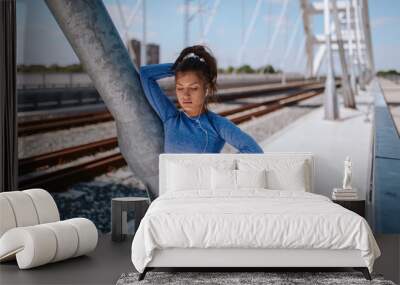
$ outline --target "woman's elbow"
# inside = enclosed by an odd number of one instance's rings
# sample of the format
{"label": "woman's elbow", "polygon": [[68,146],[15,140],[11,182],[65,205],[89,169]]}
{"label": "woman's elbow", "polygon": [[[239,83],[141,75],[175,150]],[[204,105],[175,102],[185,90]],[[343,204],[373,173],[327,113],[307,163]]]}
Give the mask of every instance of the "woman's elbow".
{"label": "woman's elbow", "polygon": [[258,145],[254,148],[253,148],[251,152],[254,153],[260,153],[260,154],[264,153],[263,149],[259,146]]}
{"label": "woman's elbow", "polygon": [[264,153],[263,149],[257,144],[255,145],[253,145],[242,148],[239,151],[239,153]]}

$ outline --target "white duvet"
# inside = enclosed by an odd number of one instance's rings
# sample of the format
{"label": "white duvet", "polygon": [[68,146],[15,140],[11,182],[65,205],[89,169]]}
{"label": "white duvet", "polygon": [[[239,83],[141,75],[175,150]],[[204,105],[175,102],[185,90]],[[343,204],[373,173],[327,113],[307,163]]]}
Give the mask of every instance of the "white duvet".
{"label": "white duvet", "polygon": [[326,197],[321,195],[297,191],[289,191],[250,189],[226,193],[210,194],[191,191],[170,192],[162,195],[153,201],[141,222],[133,240],[131,256],[135,268],[141,273],[152,258],[154,250],[174,247],[183,248],[302,248],[333,249],[359,249],[367,267],[371,273],[374,261],[380,255],[380,251],[372,234],[370,227],[364,218],[334,203]]}

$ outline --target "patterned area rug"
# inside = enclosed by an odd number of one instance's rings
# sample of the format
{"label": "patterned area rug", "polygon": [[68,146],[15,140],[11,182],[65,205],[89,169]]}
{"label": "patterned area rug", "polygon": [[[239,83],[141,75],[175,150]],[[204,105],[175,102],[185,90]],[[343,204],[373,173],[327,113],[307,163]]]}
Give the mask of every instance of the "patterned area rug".
{"label": "patterned area rug", "polygon": [[138,281],[139,273],[123,273],[115,285],[151,284],[155,284],[159,285],[168,284],[177,284],[181,285],[188,284],[211,284],[215,285],[220,284],[226,285],[239,284],[271,284],[275,285],[314,284],[343,285],[352,284],[363,284],[396,285],[392,281],[384,280],[381,275],[372,274],[373,281],[366,280],[360,272],[161,272],[151,271],[146,274],[145,280]]}
{"label": "patterned area rug", "polygon": [[[61,220],[79,217],[90,219],[96,226],[99,231],[103,233],[107,233],[111,231],[111,199],[115,197],[146,197],[147,193],[143,190],[118,183],[109,182],[95,181],[96,182],[78,183],[74,185],[74,189],[70,189],[65,192],[50,192],[56,203],[60,213]],[[132,219],[135,215],[131,210],[128,214],[128,219]]]}

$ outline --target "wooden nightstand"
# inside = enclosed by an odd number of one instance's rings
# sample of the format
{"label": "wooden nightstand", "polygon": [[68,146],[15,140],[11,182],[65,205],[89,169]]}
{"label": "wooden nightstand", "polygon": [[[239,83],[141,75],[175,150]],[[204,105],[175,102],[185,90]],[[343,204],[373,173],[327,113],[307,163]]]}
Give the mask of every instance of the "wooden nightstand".
{"label": "wooden nightstand", "polygon": [[365,218],[365,200],[332,200],[333,202],[338,204],[356,213]]}

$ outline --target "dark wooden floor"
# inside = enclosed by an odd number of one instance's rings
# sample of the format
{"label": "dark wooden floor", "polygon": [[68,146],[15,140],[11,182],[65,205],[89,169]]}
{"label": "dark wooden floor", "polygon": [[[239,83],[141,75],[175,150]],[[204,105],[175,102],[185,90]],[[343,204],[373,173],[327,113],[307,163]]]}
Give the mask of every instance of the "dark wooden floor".
{"label": "dark wooden floor", "polygon": [[45,265],[31,269],[21,270],[18,267],[16,261],[8,262],[0,264],[0,285],[17,284],[115,284],[122,273],[135,271],[134,267],[131,260],[131,245],[133,236],[129,236],[124,242],[111,242],[111,234],[101,234],[99,238],[98,244],[95,250],[87,255]]}

